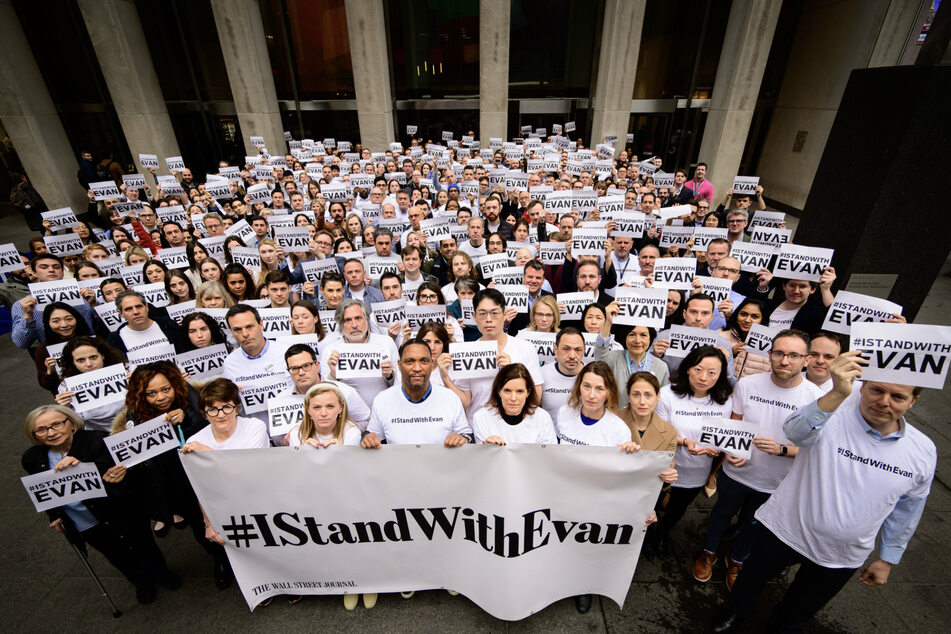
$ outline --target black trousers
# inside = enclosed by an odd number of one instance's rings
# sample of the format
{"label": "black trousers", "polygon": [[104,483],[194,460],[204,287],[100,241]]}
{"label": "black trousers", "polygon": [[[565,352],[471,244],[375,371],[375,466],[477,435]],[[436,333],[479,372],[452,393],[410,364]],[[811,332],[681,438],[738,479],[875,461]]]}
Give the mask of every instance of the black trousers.
{"label": "black trousers", "polygon": [[104,555],[111,564],[115,567],[136,587],[150,587],[163,576],[169,572],[164,557],[155,542],[147,522],[142,522],[140,526],[128,526],[121,528],[103,522],[81,533],[83,540]]}
{"label": "black trousers", "polygon": [[702,489],[702,487],[692,488],[688,488],[670,487],[668,501],[663,514],[657,524],[657,529],[658,535],[664,535],[668,534],[670,530],[683,516],[686,510]]}
{"label": "black trousers", "polygon": [[733,545],[731,557],[734,561],[743,563],[749,555],[752,535],[751,525],[754,519],[754,512],[769,499],[770,494],[757,491],[731,478],[722,470],[718,475],[718,497],[710,515],[704,548],[707,552],[716,553],[724,536],[728,531],[732,517],[739,513],[739,532]]}
{"label": "black trousers", "polygon": [[807,622],[841,590],[855,572],[855,568],[829,568],[818,565],[788,546],[757,520],[753,521],[754,540],[751,552],[732,589],[731,600],[733,608],[741,618],[749,615],[755,610],[758,597],[767,582],[788,566],[798,563],[800,568],[780,603],[773,608],[768,627],[769,632],[801,632]]}

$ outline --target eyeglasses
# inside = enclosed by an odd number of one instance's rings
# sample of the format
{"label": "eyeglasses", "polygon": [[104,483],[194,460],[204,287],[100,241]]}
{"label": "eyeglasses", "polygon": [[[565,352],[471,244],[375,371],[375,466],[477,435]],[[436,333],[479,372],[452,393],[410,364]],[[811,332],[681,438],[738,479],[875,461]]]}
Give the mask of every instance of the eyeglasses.
{"label": "eyeglasses", "polygon": [[720,266],[715,268],[714,270],[723,272],[731,275],[735,274],[739,274],[742,270],[735,268],[729,268]]}
{"label": "eyeglasses", "polygon": [[229,415],[235,412],[237,408],[234,404],[227,404],[221,407],[209,406],[205,408],[205,414],[210,417],[217,416],[222,414]]}
{"label": "eyeglasses", "polygon": [[698,205],[699,210],[700,209],[704,209],[705,210],[710,208],[709,205]]}
{"label": "eyeglasses", "polygon": [[438,300],[438,296],[433,293],[427,293],[425,294],[421,293],[417,295],[418,300],[422,300],[433,301]]}
{"label": "eyeglasses", "polygon": [[774,350],[769,353],[771,358],[778,361],[782,361],[786,358],[793,362],[797,362],[802,360],[807,356],[797,353],[786,353],[776,350]]}
{"label": "eyeglasses", "polygon": [[477,318],[481,319],[485,319],[489,318],[496,319],[500,318],[504,312],[501,310],[493,310],[491,311],[477,311],[475,314]]}
{"label": "eyeglasses", "polygon": [[302,372],[306,372],[316,365],[316,362],[312,361],[313,362],[307,362],[297,366],[288,366],[288,370],[291,375],[296,374]]}
{"label": "eyeglasses", "polygon": [[738,224],[746,222],[744,219],[731,219],[726,222],[729,224]]}
{"label": "eyeglasses", "polygon": [[70,422],[67,418],[56,422],[46,427],[36,427],[33,432],[34,436],[39,437],[45,437],[50,431],[57,432],[62,430],[66,424]]}

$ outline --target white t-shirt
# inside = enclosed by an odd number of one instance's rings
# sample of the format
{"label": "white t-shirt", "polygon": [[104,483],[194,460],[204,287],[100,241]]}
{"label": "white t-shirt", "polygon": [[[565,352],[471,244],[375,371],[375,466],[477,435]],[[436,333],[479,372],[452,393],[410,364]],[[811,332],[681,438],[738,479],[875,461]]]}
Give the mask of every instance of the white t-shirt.
{"label": "white t-shirt", "polygon": [[[542,385],[544,380],[540,370],[540,364],[536,349],[531,343],[506,335],[506,345],[498,352],[508,354],[512,363],[521,363],[527,368],[535,384]],[[461,379],[455,382],[459,389],[471,391],[472,397],[471,403],[467,411],[470,422],[477,411],[488,404],[494,377],[474,379]]]}
{"label": "white t-shirt", "polygon": [[556,432],[560,444],[613,447],[632,440],[632,435],[629,427],[617,416],[606,410],[602,418],[592,425],[587,425],[582,421],[580,410],[565,405],[559,410],[556,420]]}
{"label": "white t-shirt", "polygon": [[[817,400],[822,394],[817,386],[804,379],[797,387],[786,389],[776,386],[772,380],[772,372],[766,372],[745,377],[736,384],[733,395],[733,412],[743,416],[743,422],[758,436],[769,437],[782,446],[791,444],[783,432],[783,424],[788,416],[804,406]],[[766,493],[773,493],[792,467],[794,458],[768,454],[754,447],[750,459],[743,467],[735,467],[727,462],[723,462],[723,470],[730,478],[755,490]]]}
{"label": "white t-shirt", "polygon": [[[389,360],[393,368],[393,381],[388,383],[381,374],[379,377],[368,378],[348,379],[344,381],[338,381],[354,388],[359,394],[366,404],[372,406],[374,399],[383,391],[389,388],[391,384],[399,385],[400,381],[398,367],[399,355],[395,344],[389,336],[370,332],[366,343],[375,345],[383,351],[383,361]],[[348,343],[342,338],[333,341],[326,346],[321,355],[321,374],[324,379],[331,379],[329,359],[332,353]]]}
{"label": "white t-shirt", "polygon": [[156,345],[167,345],[170,343],[158,323],[153,321],[152,325],[144,331],[136,331],[127,326],[120,329],[118,333],[125,344],[127,353],[131,353],[140,350]]}
{"label": "white t-shirt", "polygon": [[446,437],[452,433],[463,434],[471,434],[471,429],[467,421],[462,403],[456,394],[443,386],[431,385],[432,391],[426,399],[418,403],[410,402],[403,393],[402,386],[398,384],[380,393],[374,402],[367,431],[375,433],[389,444],[443,444]]}
{"label": "white t-shirt", "polygon": [[362,301],[364,300],[364,295],[366,288],[365,285],[362,289],[356,290],[351,288],[350,290],[351,298]]}
{"label": "white t-shirt", "polygon": [[499,436],[508,443],[543,444],[557,444],[557,439],[552,419],[548,412],[541,408],[537,408],[533,414],[525,417],[516,425],[509,425],[493,406],[486,406],[475,413],[472,423],[472,427],[476,442],[482,444],[488,436]]}
{"label": "white t-shirt", "polygon": [[[249,357],[241,347],[236,348],[225,359],[223,366],[223,376],[241,387],[245,384],[252,381],[273,376],[284,376],[288,389],[294,390],[294,385],[287,371],[283,355],[285,348],[268,339],[261,354],[253,358]],[[266,424],[268,420],[268,412],[265,410],[248,415]]]}
{"label": "white t-shirt", "polygon": [[483,239],[482,243],[479,247],[475,247],[470,240],[465,240],[460,244],[458,246],[458,250],[467,254],[471,257],[481,257],[487,255],[486,241]]}
{"label": "white t-shirt", "polygon": [[[362,435],[360,430],[353,421],[348,421],[345,426],[343,438],[343,444],[349,446],[355,446],[360,444]],[[300,424],[294,426],[290,429],[289,436],[289,446],[297,447],[302,445],[299,432]],[[329,441],[333,439],[333,434],[324,435],[318,434],[316,439],[321,443]]]}
{"label": "white t-shirt", "polygon": [[[681,437],[696,440],[700,439],[701,428],[705,418],[720,419],[729,418],[732,411],[732,399],[728,399],[721,406],[710,398],[681,397],[673,393],[670,384],[661,388],[656,411],[657,415],[674,426]],[[712,466],[712,459],[707,455],[694,456],[684,447],[679,446],[676,451],[675,460],[675,467],[678,473],[678,481],[671,486],[683,488],[695,488],[703,486],[706,482]]]}
{"label": "white t-shirt", "polygon": [[207,446],[214,450],[251,449],[270,447],[270,441],[265,424],[254,418],[248,418],[238,417],[235,429],[231,436],[223,441],[216,440],[213,433],[211,424],[205,427],[194,435],[187,439],[186,443],[197,442]]}
{"label": "white t-shirt", "polygon": [[557,416],[561,407],[567,404],[577,376],[567,376],[558,371],[556,362],[552,362],[542,366],[540,370],[544,383],[541,403],[541,407],[547,411],[553,417]]}
{"label": "white t-shirt", "polygon": [[817,386],[820,391],[822,395],[824,395],[830,392],[834,386],[834,383],[831,376],[825,381]]}
{"label": "white t-shirt", "polygon": [[769,316],[770,327],[778,329],[789,329],[799,310],[799,308],[792,310],[781,309],[777,307]]}
{"label": "white t-shirt", "polygon": [[857,568],[862,566],[875,547],[875,540],[880,528],[901,497],[922,498],[928,496],[936,464],[936,450],[933,441],[903,420],[904,438],[880,440],[868,434],[861,419],[857,403],[846,401],[824,424],[814,445],[802,446],[790,472],[767,502],[754,515],[784,543],[819,565],[834,568]]}

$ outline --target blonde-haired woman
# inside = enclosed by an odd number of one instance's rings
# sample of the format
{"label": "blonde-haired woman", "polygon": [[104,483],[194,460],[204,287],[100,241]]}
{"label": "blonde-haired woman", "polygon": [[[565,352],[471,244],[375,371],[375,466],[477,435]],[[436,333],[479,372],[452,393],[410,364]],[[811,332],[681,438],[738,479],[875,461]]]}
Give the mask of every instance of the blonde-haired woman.
{"label": "blonde-haired woman", "polygon": [[206,281],[201,284],[195,292],[196,309],[209,308],[230,308],[235,305],[231,296],[220,282],[214,281]]}
{"label": "blonde-haired woman", "polygon": [[556,333],[560,330],[560,313],[555,297],[550,295],[543,295],[534,301],[530,314],[530,319],[529,324],[525,329],[529,331],[537,332]]}
{"label": "blonde-haired woman", "polygon": [[[360,445],[361,433],[357,425],[350,419],[344,395],[335,384],[324,382],[312,386],[307,392],[304,398],[304,416],[302,422],[290,430],[288,439],[290,447],[308,445],[318,449],[326,448],[336,445]],[[357,594],[344,594],[344,608],[349,611],[356,609],[359,598]],[[368,609],[374,608],[377,601],[377,594],[363,594],[364,605]]]}
{"label": "blonde-haired woman", "polygon": [[136,245],[128,248],[125,253],[124,258],[124,262],[126,266],[141,266],[150,261],[152,257],[141,247]]}
{"label": "blonde-haired woman", "polygon": [[269,272],[282,268],[281,265],[285,260],[285,256],[283,251],[273,239],[269,238],[264,238],[259,243],[258,248],[261,264],[256,283],[258,287],[265,283],[265,278]]}

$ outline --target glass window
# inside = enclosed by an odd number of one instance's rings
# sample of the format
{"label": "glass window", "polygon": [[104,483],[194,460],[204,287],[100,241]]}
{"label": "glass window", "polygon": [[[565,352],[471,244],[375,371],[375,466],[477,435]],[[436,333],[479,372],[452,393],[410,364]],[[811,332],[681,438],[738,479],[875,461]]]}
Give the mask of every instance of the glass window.
{"label": "glass window", "polygon": [[394,93],[396,99],[467,97],[479,96],[479,3],[471,0],[391,0],[386,3],[393,69]]}
{"label": "glass window", "polygon": [[[704,17],[705,4],[691,0],[666,0],[647,3],[635,82],[633,99],[667,99],[686,96],[689,89]],[[707,98],[711,96],[730,11],[732,0],[707,0],[711,6],[698,69],[693,98]]]}
{"label": "glass window", "polygon": [[556,10],[548,0],[511,0],[509,79],[509,98],[534,98],[541,97],[586,98],[590,96],[595,58],[595,43],[599,28],[599,17],[603,12],[603,2],[575,2],[559,3]]}

